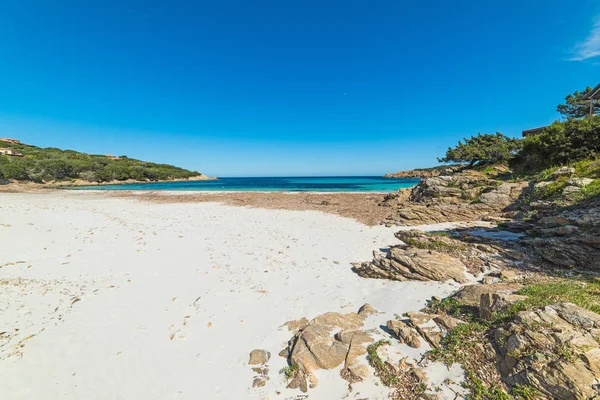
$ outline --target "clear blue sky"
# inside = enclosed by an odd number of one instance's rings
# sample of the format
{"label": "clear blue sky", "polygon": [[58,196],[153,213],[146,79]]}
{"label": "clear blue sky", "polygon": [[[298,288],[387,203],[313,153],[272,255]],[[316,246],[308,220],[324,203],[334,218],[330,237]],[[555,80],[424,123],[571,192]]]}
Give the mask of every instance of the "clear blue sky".
{"label": "clear blue sky", "polygon": [[557,118],[555,107],[568,93],[600,82],[600,2],[593,0],[428,1],[372,0],[237,1],[9,0],[0,3],[0,135],[14,136],[32,144],[120,155],[174,164],[216,176],[376,175],[408,168],[431,166],[457,139],[481,132],[501,132],[515,136],[523,129],[547,124]]}

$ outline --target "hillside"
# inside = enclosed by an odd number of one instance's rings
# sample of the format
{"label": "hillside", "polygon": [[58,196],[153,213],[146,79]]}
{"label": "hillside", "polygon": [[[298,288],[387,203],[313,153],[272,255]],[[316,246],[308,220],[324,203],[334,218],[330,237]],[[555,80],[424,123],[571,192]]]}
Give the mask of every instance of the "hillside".
{"label": "hillside", "polygon": [[12,139],[0,140],[0,182],[8,183],[12,181],[44,183],[96,184],[109,183],[116,183],[124,181],[147,182],[152,181],[197,180],[212,179],[202,174],[166,164],[160,164],[133,159],[125,156],[98,155],[88,154],[71,150],[63,150],[56,148],[42,148],[22,143]]}

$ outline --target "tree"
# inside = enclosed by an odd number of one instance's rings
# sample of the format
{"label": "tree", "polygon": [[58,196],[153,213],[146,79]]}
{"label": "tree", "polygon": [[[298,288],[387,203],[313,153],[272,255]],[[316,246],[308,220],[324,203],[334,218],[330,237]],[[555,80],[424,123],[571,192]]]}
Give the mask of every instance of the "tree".
{"label": "tree", "polygon": [[510,138],[498,132],[495,134],[479,134],[470,138],[465,138],[463,144],[460,140],[456,147],[448,149],[445,157],[437,159],[441,163],[449,163],[453,162],[462,164],[467,163],[469,168],[473,167],[476,164],[485,164],[506,162],[513,158],[522,145],[519,139]]}
{"label": "tree", "polygon": [[523,141],[523,147],[518,156],[514,161],[515,167],[531,170],[537,170],[556,165],[561,165],[600,156],[600,115],[583,119],[569,119],[563,122],[558,121],[546,128],[540,134],[527,137]]}
{"label": "tree", "polygon": [[576,91],[572,94],[567,95],[565,98],[565,104],[559,104],[557,107],[557,111],[567,119],[572,118],[578,119],[590,115],[590,102],[594,102],[594,106],[592,109],[592,114],[597,114],[594,99],[586,100],[582,98],[593,90],[588,86],[586,89],[580,92]]}

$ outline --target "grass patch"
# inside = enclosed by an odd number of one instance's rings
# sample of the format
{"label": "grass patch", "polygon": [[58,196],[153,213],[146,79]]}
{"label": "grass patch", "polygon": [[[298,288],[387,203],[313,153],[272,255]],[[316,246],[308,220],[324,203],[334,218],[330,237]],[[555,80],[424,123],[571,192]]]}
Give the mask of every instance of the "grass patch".
{"label": "grass patch", "polygon": [[367,347],[367,359],[369,363],[374,369],[376,374],[384,385],[390,387],[396,386],[399,382],[398,377],[388,366],[381,358],[377,352],[378,348],[385,345],[391,345],[391,342],[388,340],[380,340],[374,343],[373,343]]}
{"label": "grass patch", "polygon": [[567,179],[568,178],[564,177],[552,182],[548,185],[543,187],[536,188],[536,193],[537,197],[541,198],[546,200],[553,199],[560,196],[567,185]]}
{"label": "grass patch", "polygon": [[420,311],[432,314],[444,313],[466,321],[470,321],[471,322],[478,318],[478,307],[468,306],[461,302],[451,297],[447,297],[440,301],[430,300],[427,306]]}
{"label": "grass patch", "polygon": [[[539,398],[539,394],[530,386],[516,385],[508,390],[502,382],[493,362],[485,359],[481,346],[494,341],[492,334],[496,329],[506,326],[520,311],[542,308],[548,305],[563,302],[569,302],[596,313],[600,313],[600,279],[596,278],[579,277],[575,278],[557,278],[548,281],[530,284],[515,293],[528,296],[526,300],[515,303],[505,312],[494,315],[491,321],[480,320],[476,308],[471,308],[452,298],[447,298],[440,301],[431,301],[423,311],[433,313],[446,313],[468,322],[459,325],[448,333],[442,340],[442,346],[429,352],[428,357],[434,361],[440,361],[450,365],[457,362],[463,366],[466,379],[464,385],[470,392],[470,399],[485,399],[500,400],[517,398],[526,400]],[[567,344],[551,348],[531,348],[514,355],[517,360],[539,354],[550,359],[575,360],[576,356],[575,349]],[[542,323],[523,325],[524,330],[541,332],[552,328]],[[496,344],[501,346],[504,339],[500,338]]]}
{"label": "grass patch", "polygon": [[541,396],[539,392],[534,388],[528,385],[524,385],[516,384],[514,388],[510,391],[516,398],[526,400],[531,400],[539,398]]}
{"label": "grass patch", "polygon": [[584,198],[589,198],[595,196],[600,195],[600,179],[596,179],[593,181],[588,185],[582,188],[581,193],[583,194]]}
{"label": "grass patch", "polygon": [[581,278],[564,278],[549,282],[533,284],[527,286],[517,292],[519,294],[529,296],[524,305],[527,308],[540,308],[552,304],[563,302],[569,302],[581,307],[600,314],[600,280],[592,278]]}
{"label": "grass patch", "polygon": [[586,159],[588,160],[583,160],[576,163],[572,166],[575,168],[577,177],[584,177],[591,178],[595,179],[600,178],[600,159]]}

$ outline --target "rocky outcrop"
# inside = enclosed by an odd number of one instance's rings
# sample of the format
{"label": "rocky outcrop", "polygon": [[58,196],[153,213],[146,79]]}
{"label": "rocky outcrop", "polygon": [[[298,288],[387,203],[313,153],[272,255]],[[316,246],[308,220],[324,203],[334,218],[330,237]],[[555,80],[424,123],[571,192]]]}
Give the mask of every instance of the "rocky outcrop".
{"label": "rocky outcrop", "polygon": [[453,280],[460,283],[466,282],[465,272],[475,275],[485,272],[495,271],[500,272],[515,263],[527,259],[522,246],[514,241],[510,242],[481,236],[473,236],[469,230],[459,231],[452,235],[444,234],[426,233],[418,230],[398,231],[395,236],[404,243],[392,247],[385,253],[374,251],[372,261],[353,264],[353,271],[363,277],[404,281],[409,280],[427,280],[442,281]]}
{"label": "rocky outcrop", "polygon": [[503,211],[508,211],[527,187],[527,183],[513,183],[497,181],[487,178],[484,174],[474,171],[464,171],[453,175],[444,175],[423,179],[418,185],[413,188],[407,201],[396,203],[397,210],[387,219],[386,224],[405,225],[412,225],[448,222],[476,221],[484,218],[498,215]]}
{"label": "rocky outcrop", "polygon": [[533,226],[525,231],[528,235],[520,241],[537,259],[537,263],[542,267],[557,267],[582,269],[600,272],[600,199],[596,198],[586,202],[581,203],[576,207],[571,206],[562,209],[555,207],[550,207],[542,209],[538,209],[535,218],[531,220]]}
{"label": "rocky outcrop", "polygon": [[386,174],[382,177],[387,178],[425,178],[438,176],[444,173],[452,173],[453,170],[449,168],[444,169],[433,168],[429,169],[419,169],[402,171],[393,173]]}
{"label": "rocky outcrop", "polygon": [[[479,231],[484,234],[474,235],[472,229],[457,229],[449,233],[445,232],[429,233],[418,230],[406,230],[397,232],[395,236],[407,245],[423,249],[435,250],[459,259],[467,268],[468,272],[474,275],[487,271],[498,270],[503,270],[516,261],[520,261],[524,259],[522,246],[515,242],[496,239],[491,235],[497,231],[490,228],[486,230],[480,227]],[[485,235],[489,231],[489,235]]]}
{"label": "rocky outcrop", "polygon": [[500,283],[496,284],[490,284],[486,285],[478,284],[468,285],[463,287],[452,296],[452,298],[458,301],[462,304],[469,307],[479,307],[480,305],[482,296],[498,293],[511,294],[517,291],[523,287],[523,285],[518,283]]}
{"label": "rocky outcrop", "polygon": [[505,313],[509,311],[511,307],[518,303],[527,299],[527,296],[519,295],[508,292],[490,292],[486,293],[483,293],[480,298],[479,313],[480,318],[487,320],[492,320],[496,315]]}
{"label": "rocky outcrop", "polygon": [[482,220],[485,217],[497,214],[495,210],[483,204],[449,204],[432,206],[409,203],[405,203],[399,205],[397,210],[384,222],[388,225],[409,226],[450,222],[462,222]]}
{"label": "rocky outcrop", "polygon": [[504,381],[511,385],[519,385],[531,387],[537,392],[549,398],[561,400],[600,398],[600,388],[597,383],[600,376],[600,346],[598,342],[600,330],[600,315],[568,303],[560,303],[537,310],[522,312],[510,323],[492,333],[498,346],[498,366]]}
{"label": "rocky outcrop", "polygon": [[422,249],[404,245],[399,245],[391,248],[388,253],[384,256],[377,252],[373,253],[374,259],[370,262],[365,262],[353,265],[353,271],[362,277],[395,280],[401,281],[410,280],[417,280],[426,281],[430,280],[439,281],[453,280],[462,284],[467,281],[465,274],[466,267],[460,260],[449,255],[430,250]]}
{"label": "rocky outcrop", "polygon": [[600,236],[590,235],[574,235],[570,237],[536,238],[527,239],[523,240],[523,244],[529,246],[534,254],[542,260],[551,265],[566,268],[580,268],[600,272]]}
{"label": "rocky outcrop", "polygon": [[421,339],[417,332],[404,322],[399,320],[390,320],[386,322],[386,326],[394,335],[398,340],[401,344],[406,344],[411,347],[415,348],[419,348],[421,345]]}
{"label": "rocky outcrop", "polygon": [[332,369],[344,364],[341,373],[342,377],[351,382],[359,381],[368,376],[369,370],[358,363],[358,358],[366,353],[366,344],[374,341],[367,332],[360,329],[363,325],[365,314],[376,311],[366,304],[361,308],[363,316],[357,313],[342,314],[330,312],[318,316],[306,324],[293,321],[286,323],[287,326],[297,327],[298,329],[284,350],[279,354],[287,358],[288,363],[294,372],[290,377],[289,388],[297,388],[305,392],[311,387],[315,387],[319,383],[313,372],[319,369]]}

